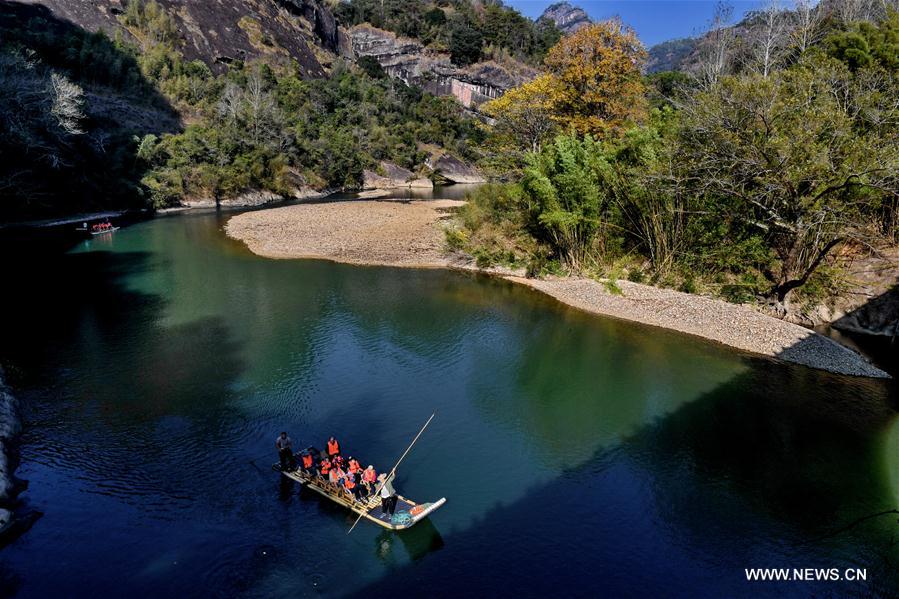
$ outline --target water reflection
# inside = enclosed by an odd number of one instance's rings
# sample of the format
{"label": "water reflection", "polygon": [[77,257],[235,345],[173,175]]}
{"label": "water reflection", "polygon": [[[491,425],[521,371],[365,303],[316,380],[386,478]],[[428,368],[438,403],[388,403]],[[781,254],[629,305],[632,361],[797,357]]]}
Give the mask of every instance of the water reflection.
{"label": "water reflection", "polygon": [[[375,537],[376,554],[378,559],[391,565],[401,564],[410,560],[414,562],[423,558],[429,554],[441,550],[444,545],[443,539],[433,522],[429,518],[422,521],[412,528],[407,530],[395,532],[384,529]],[[400,560],[393,554],[400,546],[403,550],[405,555]]]}

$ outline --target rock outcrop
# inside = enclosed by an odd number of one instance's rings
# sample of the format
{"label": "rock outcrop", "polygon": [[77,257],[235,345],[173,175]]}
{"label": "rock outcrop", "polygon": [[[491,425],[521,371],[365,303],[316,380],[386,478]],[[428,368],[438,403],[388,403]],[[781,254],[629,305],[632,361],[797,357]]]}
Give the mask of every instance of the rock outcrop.
{"label": "rock outcrop", "polygon": [[593,22],[583,9],[574,6],[567,2],[562,2],[550,5],[545,9],[540,18],[548,20],[554,23],[559,30],[565,35],[572,33]]}
{"label": "rock outcrop", "polygon": [[429,188],[433,186],[432,182],[426,178],[416,178],[415,174],[409,170],[392,163],[384,161],[379,164],[379,172],[367,170],[363,171],[363,190],[370,190],[391,189],[404,187],[421,188]]}
{"label": "rock outcrop", "polygon": [[371,56],[375,58],[388,75],[409,85],[416,85],[435,95],[451,95],[457,98],[464,107],[474,109],[482,103],[500,96],[507,90],[536,77],[536,70],[519,63],[503,65],[493,62],[478,63],[463,69],[453,65],[448,54],[433,51],[426,48],[416,40],[400,37],[391,32],[366,25],[357,25],[347,31],[355,57]]}
{"label": "rock outcrop", "polygon": [[856,257],[846,267],[851,288],[849,293],[844,293],[832,304],[823,308],[820,321],[829,322],[835,328],[840,330],[871,335],[894,337],[899,336],[899,248],[884,248],[875,255]]}
{"label": "rock outcrop", "polygon": [[[219,73],[232,61],[262,58],[277,62],[289,58],[297,60],[304,77],[324,77],[331,57],[340,51],[341,37],[337,22],[325,3],[317,0],[157,0],[174,20],[181,38],[181,50],[187,59],[202,61]],[[55,15],[90,31],[104,30],[113,38],[117,30],[129,34],[118,19],[127,6],[127,0],[21,0],[26,3],[46,6]]]}

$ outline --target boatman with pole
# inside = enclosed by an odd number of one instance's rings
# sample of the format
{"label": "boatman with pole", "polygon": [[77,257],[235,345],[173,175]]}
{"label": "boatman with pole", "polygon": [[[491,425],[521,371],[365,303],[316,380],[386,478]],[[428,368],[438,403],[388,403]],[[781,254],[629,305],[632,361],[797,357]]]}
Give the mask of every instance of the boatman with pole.
{"label": "boatman with pole", "polygon": [[277,439],[276,437],[275,446],[278,452],[280,465],[281,470],[285,472],[289,471],[292,465],[293,458],[292,453],[292,443],[286,432],[281,432]]}
{"label": "boatman with pole", "polygon": [[392,485],[392,482],[395,477],[395,471],[390,473],[389,479],[383,472],[377,479],[382,483],[380,491],[381,505],[382,512],[390,517],[394,514],[397,502],[397,497],[396,492]]}
{"label": "boatman with pole", "polygon": [[[435,416],[436,416],[436,411],[428,419],[402,455],[387,475],[382,473],[378,478],[380,483],[375,493],[381,497],[382,505],[382,515],[392,514],[395,509],[397,500],[396,493],[391,484],[395,476],[397,469],[404,459],[408,454]],[[348,530],[347,534],[351,533],[366,512],[360,512],[352,527]]]}

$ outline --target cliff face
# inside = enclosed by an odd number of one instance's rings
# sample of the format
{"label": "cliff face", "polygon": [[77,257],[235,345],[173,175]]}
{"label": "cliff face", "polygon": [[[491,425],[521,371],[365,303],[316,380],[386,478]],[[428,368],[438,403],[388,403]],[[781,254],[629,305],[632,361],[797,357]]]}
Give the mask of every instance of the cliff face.
{"label": "cliff face", "polygon": [[348,34],[353,53],[357,57],[369,56],[375,58],[389,76],[401,80],[409,85],[416,85],[435,95],[453,95],[467,108],[475,108],[486,101],[500,96],[507,90],[536,77],[536,70],[521,64],[503,65],[493,62],[477,63],[465,68],[460,68],[453,65],[448,54],[431,51],[415,40],[399,37],[390,32],[367,25],[359,25],[349,29]]}
{"label": "cliff face", "polygon": [[543,13],[540,18],[552,21],[561,32],[566,35],[574,32],[592,22],[590,18],[585,11],[566,2],[551,4]]}
{"label": "cliff face", "polygon": [[[320,0],[157,0],[175,20],[183,43],[181,50],[188,59],[200,59],[216,71],[221,71],[228,62],[264,57],[269,60],[278,61],[289,57],[296,60],[305,76],[322,77],[341,46],[341,36],[334,16]],[[56,16],[91,31],[103,30],[112,35],[123,28],[118,19],[127,6],[127,0],[22,0],[26,3],[46,6]]]}

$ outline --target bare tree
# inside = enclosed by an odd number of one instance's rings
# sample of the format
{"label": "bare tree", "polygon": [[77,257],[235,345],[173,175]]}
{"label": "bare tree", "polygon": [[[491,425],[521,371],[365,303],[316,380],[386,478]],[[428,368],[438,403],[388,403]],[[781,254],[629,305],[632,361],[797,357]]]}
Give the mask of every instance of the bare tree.
{"label": "bare tree", "polygon": [[734,30],[729,24],[733,15],[733,6],[723,2],[717,2],[707,33],[702,37],[700,55],[700,76],[703,83],[710,86],[715,83],[730,70],[733,48],[736,38]]}
{"label": "bare tree", "polygon": [[825,13],[823,9],[818,6],[814,0],[796,0],[793,15],[793,29],[791,33],[794,44],[800,55],[804,53],[812,46],[819,42],[823,34],[822,25]]}
{"label": "bare tree", "polygon": [[783,9],[780,4],[779,0],[769,0],[756,16],[757,20],[751,28],[749,38],[751,67],[759,72],[766,79],[782,58],[787,36],[786,22]]}
{"label": "bare tree", "polygon": [[241,106],[243,99],[243,94],[241,89],[234,83],[228,82],[223,91],[218,103],[218,112],[221,117],[230,122],[235,123],[239,119],[241,111]]}
{"label": "bare tree", "polygon": [[255,68],[248,78],[243,97],[243,111],[245,123],[254,143],[258,144],[263,140],[280,145],[281,137],[281,126],[282,116],[274,98],[265,88],[265,84],[259,68]]}
{"label": "bare tree", "polygon": [[72,135],[83,134],[81,123],[84,117],[83,110],[84,97],[83,90],[64,76],[57,73],[52,73],[50,79],[51,106],[50,112],[56,120],[60,128],[68,134]]}
{"label": "bare tree", "polygon": [[873,21],[877,20],[885,14],[890,4],[896,5],[894,0],[835,0],[829,4],[838,18],[844,22]]}

